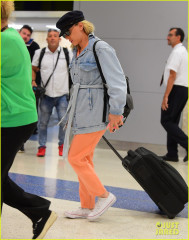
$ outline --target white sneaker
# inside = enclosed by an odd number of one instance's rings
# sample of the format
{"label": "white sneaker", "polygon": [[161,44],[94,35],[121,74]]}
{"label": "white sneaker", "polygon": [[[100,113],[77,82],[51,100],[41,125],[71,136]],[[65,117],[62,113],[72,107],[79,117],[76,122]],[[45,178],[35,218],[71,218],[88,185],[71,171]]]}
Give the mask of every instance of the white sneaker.
{"label": "white sneaker", "polygon": [[87,219],[90,221],[92,221],[96,219],[100,216],[106,211],[108,210],[108,208],[112,206],[116,201],[116,197],[111,193],[108,194],[110,195],[106,198],[98,198],[98,200],[95,206],[95,207],[88,216]]}
{"label": "white sneaker", "polygon": [[82,207],[78,208],[77,210],[72,211],[68,211],[64,212],[65,216],[69,218],[75,219],[76,218],[88,218],[86,217],[90,214],[88,213],[91,213],[91,210],[86,208],[80,208]]}

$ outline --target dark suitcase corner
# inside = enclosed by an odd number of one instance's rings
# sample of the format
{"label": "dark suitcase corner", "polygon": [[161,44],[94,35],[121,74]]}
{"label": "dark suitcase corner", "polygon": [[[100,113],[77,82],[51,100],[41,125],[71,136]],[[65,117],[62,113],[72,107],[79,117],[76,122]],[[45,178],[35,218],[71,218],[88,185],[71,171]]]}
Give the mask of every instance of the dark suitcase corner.
{"label": "dark suitcase corner", "polygon": [[143,188],[148,194],[151,198],[156,204],[162,212],[166,214],[168,218],[172,219],[180,212],[184,209],[184,204],[188,203],[188,187],[184,180],[177,170],[168,163],[163,160],[163,159],[147,149],[141,147],[134,150],[136,151],[129,150],[127,156],[123,159],[122,164],[124,168],[128,171]]}

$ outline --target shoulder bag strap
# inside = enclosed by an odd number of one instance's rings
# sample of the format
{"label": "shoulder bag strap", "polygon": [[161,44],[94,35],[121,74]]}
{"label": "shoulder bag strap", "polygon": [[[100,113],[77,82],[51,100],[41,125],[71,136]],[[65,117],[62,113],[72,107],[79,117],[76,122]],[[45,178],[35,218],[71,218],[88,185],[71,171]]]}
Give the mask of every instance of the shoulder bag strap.
{"label": "shoulder bag strap", "polygon": [[107,87],[105,86],[106,82],[105,78],[102,71],[100,63],[98,57],[96,53],[95,47],[97,43],[98,42],[102,40],[98,40],[94,43],[93,47],[93,51],[94,55],[97,65],[99,71],[104,85],[104,104],[103,113],[103,117],[102,121],[105,122],[106,122],[107,105],[107,104],[109,101],[109,97],[107,91]]}
{"label": "shoulder bag strap", "polygon": [[[58,51],[58,54],[55,66],[52,73],[49,77],[45,85],[44,84],[44,88],[46,88],[55,70],[58,62],[59,56],[61,51],[62,50]],[[42,83],[43,85],[43,82]]]}
{"label": "shoulder bag strap", "polygon": [[69,89],[71,89],[72,83],[71,76],[69,70],[69,66],[70,62],[69,57],[69,53],[68,49],[63,47],[63,49],[65,56],[67,64],[68,71],[69,81]]}
{"label": "shoulder bag strap", "polygon": [[106,84],[106,81],[103,74],[100,63],[98,57],[96,53],[95,47],[97,43],[98,42],[102,40],[99,40],[95,41],[95,42],[93,46],[93,51],[97,65],[99,71],[102,79],[103,83]]}
{"label": "shoulder bag strap", "polygon": [[69,59],[69,54],[68,49],[63,47],[63,49],[65,56],[67,64],[68,69],[69,67],[69,62],[70,64]]}
{"label": "shoulder bag strap", "polygon": [[127,86],[127,94],[130,94],[130,89],[129,82],[129,78],[126,76],[125,75]]}
{"label": "shoulder bag strap", "polygon": [[39,70],[41,67],[41,62],[44,56],[46,48],[43,48],[41,51],[39,58],[39,62],[38,66]]}

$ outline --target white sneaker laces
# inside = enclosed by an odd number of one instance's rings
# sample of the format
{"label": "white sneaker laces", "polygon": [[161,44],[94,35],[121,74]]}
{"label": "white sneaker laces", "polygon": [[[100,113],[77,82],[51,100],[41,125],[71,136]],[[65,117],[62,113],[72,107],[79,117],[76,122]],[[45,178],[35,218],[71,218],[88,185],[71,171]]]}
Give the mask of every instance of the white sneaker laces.
{"label": "white sneaker laces", "polygon": [[98,198],[98,200],[96,204],[94,209],[91,211],[93,212],[98,210],[102,207],[101,202],[105,201],[107,198]]}

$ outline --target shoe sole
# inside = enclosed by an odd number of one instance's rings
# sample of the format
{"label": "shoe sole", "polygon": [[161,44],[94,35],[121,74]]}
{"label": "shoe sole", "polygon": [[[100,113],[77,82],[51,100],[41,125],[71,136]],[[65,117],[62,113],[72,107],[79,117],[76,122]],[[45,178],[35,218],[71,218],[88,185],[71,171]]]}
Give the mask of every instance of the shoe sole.
{"label": "shoe sole", "polygon": [[173,162],[179,162],[179,160],[173,160],[167,159],[163,159],[164,161]]}
{"label": "shoe sole", "polygon": [[176,157],[170,157],[164,156],[160,156],[160,158],[161,158],[165,161],[177,162],[180,160]]}
{"label": "shoe sole", "polygon": [[56,220],[57,218],[57,214],[54,212],[52,212],[48,219],[48,220],[45,225],[42,231],[38,237],[35,239],[43,239],[46,234],[48,230],[53,224]]}
{"label": "shoe sole", "polygon": [[37,155],[37,157],[44,157],[46,155]]}
{"label": "shoe sole", "polygon": [[92,217],[88,216],[87,218],[89,221],[93,221],[99,217],[107,211],[116,201],[116,197],[114,195],[114,197],[110,203],[102,210],[100,210],[102,211],[94,216],[90,216]]}
{"label": "shoe sole", "polygon": [[73,214],[71,214],[67,212],[64,213],[64,214],[67,218],[74,219],[78,219],[78,218],[82,219],[86,219],[88,217],[86,216],[79,215]]}

